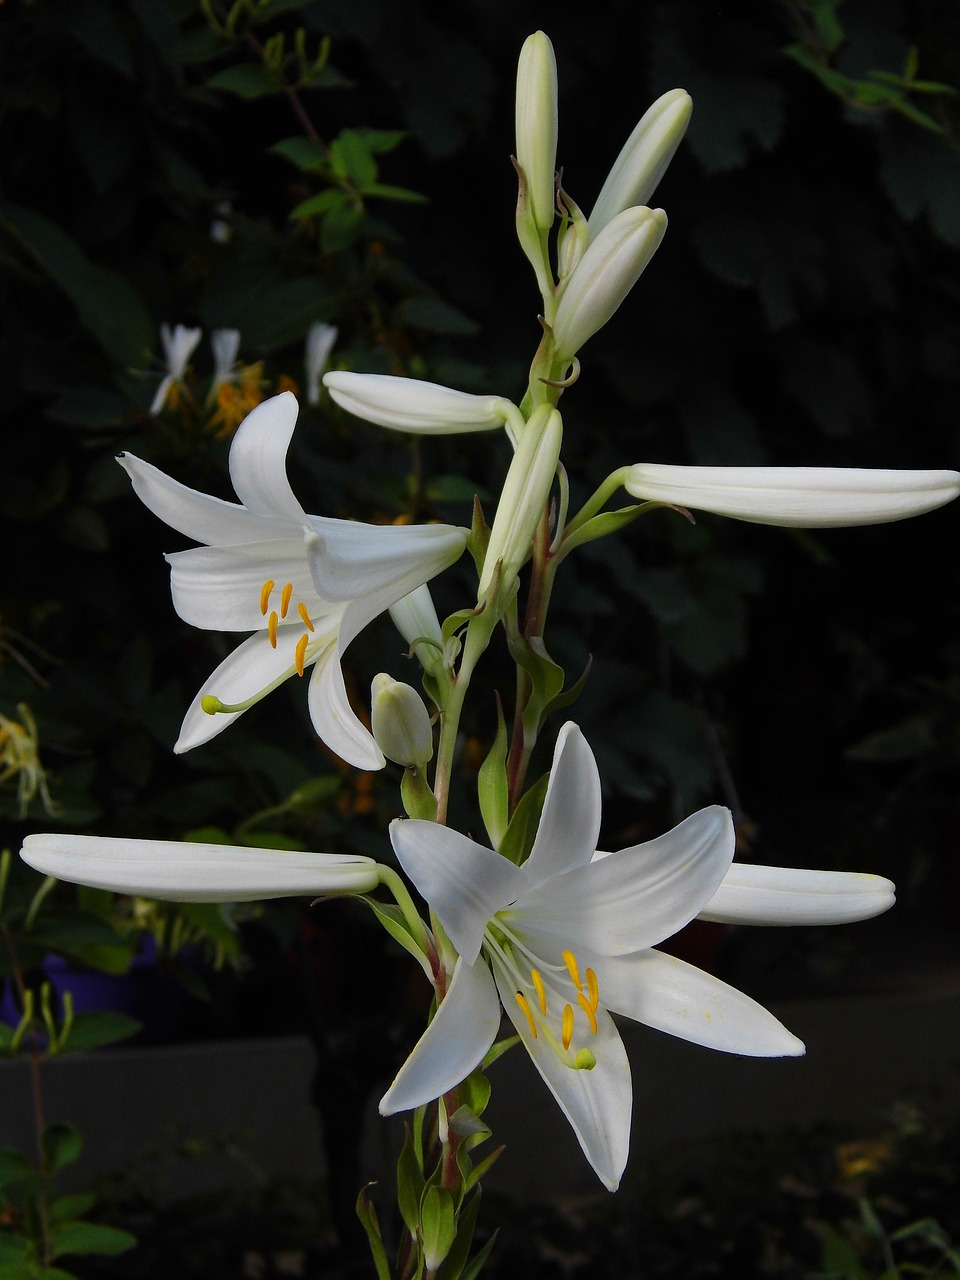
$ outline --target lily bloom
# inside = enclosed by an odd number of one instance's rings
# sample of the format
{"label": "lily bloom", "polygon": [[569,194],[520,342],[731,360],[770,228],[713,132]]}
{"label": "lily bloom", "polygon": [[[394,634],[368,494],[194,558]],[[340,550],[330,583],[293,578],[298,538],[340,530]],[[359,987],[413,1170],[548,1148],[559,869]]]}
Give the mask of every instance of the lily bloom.
{"label": "lily bloom", "polygon": [[379,614],[455,561],[463,551],[468,531],[444,525],[377,526],[307,514],[289,485],[284,462],[299,412],[296,397],[287,391],[258,405],[238,427],[229,455],[230,474],[240,505],[187,488],[148,463],[126,453],[119,458],[142,502],[171,527],[205,545],[168,555],[174,606],[183,621],[204,629],[253,632],[214,670],[189,707],[174,751],[183,752],[209,740],[285,680],[314,667],[307,691],[310,717],[320,738],[348,763],[365,770],[382,768],[385,760],[374,739],[349,706],[340,665],[341,656],[354,637]]}
{"label": "lily bloom", "polygon": [[608,1190],[618,1186],[628,1155],[632,1095],[630,1068],[611,1011],[702,1045],[744,1055],[778,1056],[803,1054],[804,1046],[774,1016],[742,992],[654,947],[700,914],[755,923],[834,922],[865,918],[893,905],[893,885],[880,877],[732,866],[735,838],[730,812],[719,806],[702,809],[658,839],[610,853],[596,852],[600,821],[600,783],[595,759],[579,728],[569,723],[560,731],[539,827],[530,856],[522,867],[444,826],[417,820],[395,820],[390,835],[400,864],[437,915],[459,955],[448,988],[431,1023],[381,1101],[383,1115],[419,1106],[453,1088],[479,1063],[499,1032],[501,1003],[535,1065],[569,1121],[588,1160]]}

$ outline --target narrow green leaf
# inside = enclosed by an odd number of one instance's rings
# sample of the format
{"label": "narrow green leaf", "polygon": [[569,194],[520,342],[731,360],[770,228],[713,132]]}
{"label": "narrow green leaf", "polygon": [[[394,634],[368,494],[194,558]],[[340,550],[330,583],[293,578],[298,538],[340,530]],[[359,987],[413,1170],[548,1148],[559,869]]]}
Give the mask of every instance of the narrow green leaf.
{"label": "narrow green leaf", "polygon": [[508,739],[505,720],[500,699],[497,694],[497,732],[489,752],[479,769],[477,777],[478,798],[482,817],[493,848],[499,849],[509,823],[508,805],[509,801],[506,765]]}
{"label": "narrow green leaf", "polygon": [[207,87],[235,94],[246,100],[253,100],[269,94],[282,93],[282,87],[277,77],[260,63],[247,63],[224,68],[207,81]]}
{"label": "narrow green leaf", "polygon": [[362,188],[364,195],[370,197],[376,197],[400,202],[413,203],[429,203],[429,198],[421,193],[399,186],[373,182]]}
{"label": "narrow green leaf", "polygon": [[427,957],[398,906],[384,903],[368,897],[360,899],[373,910],[379,921],[390,936],[405,950],[417,960],[429,980],[433,982],[433,974]]}
{"label": "narrow green leaf", "polygon": [[432,1184],[425,1191],[420,1209],[420,1229],[424,1259],[428,1270],[436,1271],[447,1255],[454,1242],[456,1231],[456,1219],[453,1198],[447,1190]]}
{"label": "narrow green leaf", "polygon": [[423,1172],[419,1164],[409,1125],[405,1124],[405,1141],[397,1165],[397,1174],[398,1206],[403,1220],[411,1234],[416,1234],[420,1220],[420,1203],[424,1190],[424,1179]]}
{"label": "narrow green leaf", "polygon": [[391,152],[406,138],[410,136],[408,131],[390,130],[382,130],[364,127],[353,130],[363,141],[370,152],[381,154]]}
{"label": "narrow green leaf", "polygon": [[517,1035],[511,1035],[494,1043],[487,1052],[482,1061],[481,1066],[485,1071],[491,1065],[500,1057],[515,1046],[520,1043],[520,1037]]}
{"label": "narrow green leaf", "polygon": [[301,136],[295,136],[281,140],[270,147],[269,151],[276,153],[304,172],[324,172],[330,170],[327,148],[318,140]]}
{"label": "narrow green leaf", "polygon": [[464,1190],[468,1191],[479,1184],[481,1180],[492,1167],[506,1149],[506,1144],[502,1144],[472,1168],[464,1179]]}
{"label": "narrow green leaf", "polygon": [[48,1216],[51,1223],[63,1222],[69,1219],[76,1219],[84,1217],[93,1207],[96,1202],[96,1195],[92,1193],[79,1193],[58,1198],[49,1207]]}
{"label": "narrow green leaf", "polygon": [[495,1230],[487,1242],[461,1272],[460,1280],[476,1280],[493,1249],[498,1235],[498,1230]]}
{"label": "narrow green leaf", "polygon": [[444,1280],[458,1280],[467,1261],[475,1230],[482,1194],[479,1188],[466,1204],[462,1205],[457,1218],[456,1236],[444,1264]]}
{"label": "narrow green leaf", "polygon": [[65,1255],[118,1255],[135,1247],[137,1240],[131,1233],[111,1226],[79,1221],[61,1223],[52,1232],[53,1258]]}
{"label": "narrow green leaf", "polygon": [[76,1015],[62,1051],[73,1052],[106,1046],[130,1037],[141,1029],[142,1023],[128,1015],[113,1011],[88,1011]]}
{"label": "narrow green leaf", "polygon": [[338,188],[330,188],[310,197],[295,206],[288,215],[291,220],[308,217],[320,216],[335,208],[348,206],[350,201],[349,196]]}
{"label": "narrow green leaf", "polygon": [[499,851],[504,856],[519,865],[525,860],[531,850],[539,823],[549,778],[549,774],[545,774],[527,790],[517,805],[508,827]]}
{"label": "narrow green leaf", "polygon": [[330,143],[329,158],[334,172],[339,176],[348,179],[363,193],[377,178],[377,165],[361,134],[349,129],[345,129]]}
{"label": "narrow green leaf", "polygon": [[367,1188],[376,1184],[370,1183],[359,1192],[356,1204],[356,1213],[366,1233],[379,1280],[391,1280],[389,1263],[383,1243],[378,1220],[375,1208],[367,1196]]}

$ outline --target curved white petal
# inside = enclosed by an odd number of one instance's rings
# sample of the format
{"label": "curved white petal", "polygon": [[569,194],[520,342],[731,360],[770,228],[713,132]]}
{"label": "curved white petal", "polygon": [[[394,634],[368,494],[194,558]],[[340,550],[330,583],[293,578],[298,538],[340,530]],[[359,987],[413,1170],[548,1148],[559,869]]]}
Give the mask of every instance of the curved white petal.
{"label": "curved white petal", "polygon": [[311,894],[371,892],[378,883],[376,862],[365,857],[199,843],[107,838],[74,835],[42,834],[27,836],[20,854],[24,861],[46,875],[119,893],[192,902],[232,902]]}
{"label": "curved white petal", "polygon": [[731,923],[758,925],[821,925],[845,923],[870,918],[888,910],[895,902],[895,885],[885,877],[868,874],[800,869],[733,863],[715,895],[700,913],[702,919]]}
{"label": "curved white petal", "polygon": [[792,527],[840,527],[889,522],[928,512],[956,498],[960,492],[960,473],[949,470],[902,470],[796,467],[721,467],[639,464],[631,467],[624,486],[634,497],[706,511],[749,522]]}
{"label": "curved white petal", "polygon": [[618,955],[637,951],[663,941],[696,916],[713,897],[732,861],[735,837],[730,811],[717,805],[693,814],[668,833],[652,841],[612,853],[544,883],[524,895],[506,917],[511,926],[530,938],[536,951],[553,959],[562,947],[581,948],[605,955]]}
{"label": "curved white petal", "polygon": [[431,1101],[461,1082],[477,1067],[497,1035],[501,1020],[500,1000],[491,974],[483,960],[471,965],[461,955],[456,964],[450,986],[434,1017],[380,1102],[379,1111],[383,1116],[415,1108]]}
{"label": "curved white petal", "polygon": [[395,819],[390,825],[390,838],[400,864],[421,894],[436,912],[460,955],[470,964],[479,955],[484,929],[497,911],[517,898],[527,883],[524,872],[499,854],[448,828],[428,821]]}
{"label": "curved white petal", "polygon": [[378,613],[454,562],[462,552],[468,536],[467,530],[445,525],[380,526],[314,517],[310,525],[314,533],[305,540],[317,593],[333,602],[386,593],[385,602],[377,609]]}
{"label": "curved white petal", "polygon": [[255,514],[286,521],[297,526],[307,526],[309,518],[293,493],[286,474],[286,456],[298,416],[298,402],[292,392],[283,392],[262,402],[251,411],[239,426],[232,442],[229,458],[230,475],[236,493],[246,508]]}
{"label": "curved white petal", "polygon": [[[705,1047],[748,1056],[792,1056],[804,1053],[804,1044],[786,1029],[771,1013],[750,997],[690,964],[655,950],[646,950],[630,956],[597,957],[594,962],[599,981],[600,999],[609,1009],[644,1024]],[[590,956],[580,955],[581,964],[590,963]]]}
{"label": "curved white petal", "polygon": [[572,1047],[591,1049],[597,1064],[590,1070],[578,1070],[566,1065],[542,1037],[534,1038],[526,1018],[516,1002],[511,976],[495,962],[494,973],[504,1007],[533,1062],[570,1123],[584,1153],[602,1182],[612,1192],[618,1187],[628,1157],[633,1097],[629,1063],[620,1035],[604,1007],[597,1009],[598,1032]]}
{"label": "curved white petal", "polygon": [[308,686],[308,706],[312,723],[319,737],[341,758],[358,769],[375,771],[384,768],[385,759],[372,734],[359,719],[351,707],[347,695],[340,663],[342,646],[333,641],[316,660],[316,664]]}
{"label": "curved white petal", "polygon": [[540,823],[531,853],[523,867],[534,886],[554,876],[589,863],[596,848],[601,819],[601,790],[599,774],[593,753],[579,728],[568,721],[559,731]]}
{"label": "curved white petal", "polygon": [[334,370],[325,375],[323,382],[335,403],[357,417],[391,429],[426,434],[443,434],[496,429],[503,425],[506,414],[502,397],[470,394],[425,381],[392,375],[365,374]]}
{"label": "curved white petal", "polygon": [[194,490],[171,478],[154,466],[130,454],[122,453],[117,460],[130,477],[135,493],[151,511],[167,524],[187,537],[204,544],[227,545],[253,542],[257,540],[291,536],[290,523],[255,515],[241,506]]}
{"label": "curved white petal", "polygon": [[[285,584],[292,583],[293,590],[282,626],[296,626],[298,638],[305,628],[297,609],[302,602],[314,626],[326,614],[343,612],[340,605],[332,606],[317,595],[301,537],[289,537],[250,544],[193,548],[165,556],[171,568],[171,590],[175,609],[183,620],[199,628],[229,631],[250,631],[266,627],[269,613],[281,609],[281,594]],[[261,590],[266,580],[273,580],[275,585],[269,596],[267,615],[261,611]]]}

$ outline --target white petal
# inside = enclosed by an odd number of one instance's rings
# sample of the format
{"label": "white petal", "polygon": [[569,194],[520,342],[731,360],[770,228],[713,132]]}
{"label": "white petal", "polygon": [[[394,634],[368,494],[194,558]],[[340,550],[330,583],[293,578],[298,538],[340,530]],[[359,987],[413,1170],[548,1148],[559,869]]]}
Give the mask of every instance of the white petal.
{"label": "white petal", "polygon": [[320,380],[339,332],[337,327],[320,322],[316,322],[311,325],[306,334],[304,360],[308,403],[315,405],[319,403],[320,395]]}
{"label": "white petal", "polygon": [[497,1035],[501,1020],[500,998],[487,966],[482,960],[471,966],[461,956],[456,964],[450,986],[432,1021],[379,1103],[380,1114],[387,1115],[415,1108],[437,1098],[462,1081],[477,1067]]}
{"label": "white petal", "polygon": [[308,688],[308,705],[312,723],[318,735],[326,745],[344,760],[358,769],[375,771],[384,768],[385,759],[372,734],[359,719],[351,707],[347,695],[340,663],[342,645],[332,642],[317,660]]}
{"label": "white petal", "polygon": [[[171,590],[175,609],[183,620],[196,627],[226,631],[249,631],[266,627],[269,613],[280,610],[284,584],[292,583],[293,591],[283,625],[295,625],[300,636],[304,628],[297,607],[302,602],[315,626],[320,619],[333,612],[342,613],[342,606],[329,604],[317,596],[302,538],[293,537],[239,545],[194,548],[165,556],[171,567]],[[276,584],[268,597],[268,615],[261,613],[261,590],[267,579]]]}
{"label": "white petal", "polygon": [[378,884],[377,865],[372,859],[356,855],[338,855],[200,843],[141,840],[53,834],[28,835],[20,852],[25,862],[47,875],[119,893],[181,901],[208,902],[244,901],[299,895],[370,892]]}
{"label": "white petal", "polygon": [[565,1064],[543,1038],[534,1039],[526,1018],[516,1002],[511,976],[495,963],[494,972],[504,1006],[534,1064],[570,1123],[584,1153],[605,1187],[612,1192],[617,1189],[628,1158],[633,1095],[629,1063],[620,1035],[604,1007],[597,1009],[597,1036],[587,1033],[572,1047],[591,1049],[597,1064],[590,1070],[577,1070]]}
{"label": "white petal", "polygon": [[213,383],[214,389],[229,378],[235,364],[239,350],[241,335],[239,329],[218,329],[211,332],[211,344],[214,360],[214,367]]}
{"label": "white petal", "polygon": [[599,774],[594,756],[582,733],[574,723],[568,721],[559,731],[540,823],[531,853],[524,867],[533,885],[589,863],[596,848],[601,818],[601,791]]}
{"label": "white petal", "polygon": [[262,402],[253,409],[238,427],[230,449],[229,464],[231,479],[237,495],[248,509],[256,514],[286,521],[297,526],[307,526],[309,518],[294,495],[287,478],[285,459],[297,420],[298,404],[292,392],[284,392]]}
{"label": "white petal", "polygon": [[895,886],[890,880],[876,875],[763,866],[733,863],[715,895],[700,913],[702,919],[741,924],[766,925],[822,925],[843,923],[870,918],[888,910],[895,902]]}
{"label": "white petal", "polygon": [[307,538],[306,545],[317,591],[325,599],[342,601],[385,591],[391,596],[377,609],[378,613],[454,562],[462,552],[469,534],[467,530],[446,525],[383,526],[314,517],[310,523],[314,533]]}
{"label": "white petal", "polygon": [[120,454],[117,460],[128,474],[138,496],[151,511],[166,523],[189,538],[210,545],[226,545],[248,543],[260,539],[291,537],[290,523],[257,516],[240,506],[190,488],[173,479],[152,465],[130,454]]}
{"label": "white petal", "polygon": [[148,411],[150,415],[157,416],[163,408],[169,391],[175,380],[172,374],[167,374],[162,379],[158,386]]}
{"label": "white petal", "polygon": [[624,486],[634,497],[706,511],[750,522],[791,527],[840,527],[889,522],[928,512],[956,498],[960,492],[960,473],[948,470],[894,470],[845,468],[711,467],[646,464],[632,466]]}
{"label": "white petal", "polygon": [[171,333],[169,326],[161,324],[161,336],[168,370],[174,379],[181,379],[186,370],[187,364],[193,352],[201,340],[202,328],[191,328],[178,324]]}
{"label": "white petal", "polygon": [[442,434],[488,430],[502,427],[507,413],[502,397],[466,393],[425,381],[390,375],[363,374],[344,371],[331,371],[322,380],[335,403],[356,416],[379,425],[397,430],[429,434]]}
{"label": "white petal", "polygon": [[729,810],[714,805],[692,815],[667,834],[649,842],[614,852],[538,886],[526,895],[504,918],[527,937],[536,951],[552,959],[563,947],[589,950],[606,956],[631,953],[662,942],[695,917],[713,897],[732,861],[736,836]]}
{"label": "white petal", "polygon": [[469,964],[479,955],[484,929],[497,911],[516,899],[527,883],[525,873],[499,854],[448,828],[428,821],[409,819],[390,822],[390,838],[402,868],[437,914],[457,950]]}
{"label": "white petal", "polygon": [[[630,956],[596,958],[595,967],[598,977],[601,1001],[614,1012],[702,1046],[748,1056],[790,1056],[804,1053],[804,1045],[761,1005],[743,993],[688,963],[656,950],[646,950]],[[586,954],[577,956],[583,966],[591,961]]]}

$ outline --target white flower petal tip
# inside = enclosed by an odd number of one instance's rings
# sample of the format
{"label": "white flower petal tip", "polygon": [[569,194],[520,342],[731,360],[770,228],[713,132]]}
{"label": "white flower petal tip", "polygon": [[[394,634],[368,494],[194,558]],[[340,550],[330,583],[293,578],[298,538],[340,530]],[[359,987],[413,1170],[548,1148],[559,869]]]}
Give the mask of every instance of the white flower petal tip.
{"label": "white flower petal tip", "polygon": [[207,902],[247,901],[301,895],[369,893],[378,885],[377,863],[371,858],[212,844],[142,840],[54,834],[39,834],[26,837],[20,855],[26,863],[45,875],[123,894],[180,901]]}
{"label": "white flower petal tip", "polygon": [[321,379],[340,331],[337,327],[321,322],[315,322],[309,328],[305,339],[304,362],[308,403],[314,406],[319,404]]}
{"label": "white flower petal tip", "polygon": [[630,467],[623,486],[635,498],[705,511],[753,523],[805,528],[845,527],[889,522],[929,512],[955,499],[960,493],[960,473],[950,470],[901,470],[834,468],[723,467],[638,464]]}
{"label": "white flower petal tip", "polygon": [[872,918],[890,909],[895,903],[895,886],[889,879],[871,874],[800,869],[733,863],[716,893],[700,914],[699,918],[728,923],[762,925],[823,925],[847,923]]}
{"label": "white flower petal tip", "polygon": [[692,99],[684,89],[674,89],[664,94],[648,109],[631,134],[610,171],[588,220],[590,236],[594,238],[617,214],[629,207],[647,205],[682,140],[692,114]]}
{"label": "white flower petal tip", "polygon": [[449,434],[492,430],[502,427],[507,419],[519,417],[519,410],[501,397],[468,393],[424,381],[391,375],[364,374],[345,371],[331,371],[324,376],[323,383],[335,403],[354,416],[387,428],[404,432],[427,434]]}

